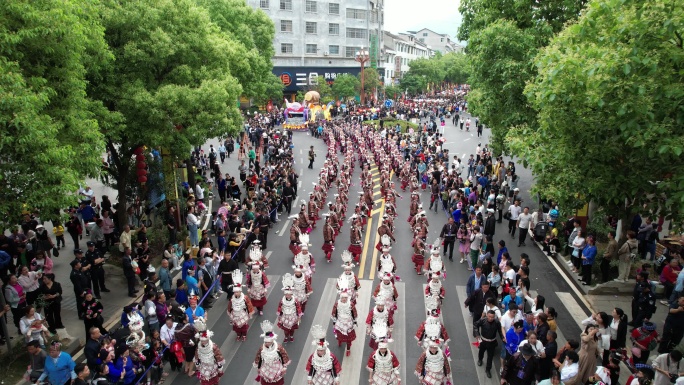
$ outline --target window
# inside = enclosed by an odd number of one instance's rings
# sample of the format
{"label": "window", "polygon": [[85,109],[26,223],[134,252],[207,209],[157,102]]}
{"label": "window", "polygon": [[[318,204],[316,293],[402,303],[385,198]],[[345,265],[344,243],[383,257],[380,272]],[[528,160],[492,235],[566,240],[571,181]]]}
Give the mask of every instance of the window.
{"label": "window", "polygon": [[345,46],[345,57],[350,58],[354,58],[356,54],[356,52],[360,50],[360,47],[347,46],[346,48]]}
{"label": "window", "polygon": [[356,38],[363,39],[367,38],[367,32],[365,29],[355,28],[347,28],[346,31],[346,37],[349,38]]}
{"label": "window", "polygon": [[293,22],[290,20],[281,20],[280,26],[281,25],[280,31],[283,32],[293,32]]}
{"label": "window", "polygon": [[316,54],[317,52],[317,44],[306,44],[306,53],[309,54]]}
{"label": "window", "polygon": [[329,45],[329,47],[328,51],[330,55],[339,55],[339,49],[340,49],[339,45]]}
{"label": "window", "polygon": [[309,34],[316,34],[317,32],[317,23],[315,22],[306,22],[306,33]]}
{"label": "window", "polygon": [[281,53],[284,54],[292,54],[293,52],[293,44],[291,43],[281,43]]}
{"label": "window", "polygon": [[426,33],[425,31],[422,35],[425,37],[429,36],[428,35],[427,31]]}
{"label": "window", "polygon": [[260,8],[264,9],[268,9],[269,7],[269,0],[260,0]]}
{"label": "window", "polygon": [[362,9],[358,9],[348,8],[346,10],[346,17],[350,19],[366,20],[367,16],[366,11]]}
{"label": "window", "polygon": [[315,13],[317,12],[317,2],[312,0],[306,0],[306,4],[305,9],[306,12]]}
{"label": "window", "polygon": [[338,15],[340,14],[340,4],[336,3],[329,3],[329,14]]}
{"label": "window", "polygon": [[420,42],[424,42],[424,38],[420,38],[419,40]]}
{"label": "window", "polygon": [[292,10],[292,0],[280,0],[280,9],[283,10]]}
{"label": "window", "polygon": [[339,35],[339,24],[335,23],[330,23],[329,26],[329,35]]}

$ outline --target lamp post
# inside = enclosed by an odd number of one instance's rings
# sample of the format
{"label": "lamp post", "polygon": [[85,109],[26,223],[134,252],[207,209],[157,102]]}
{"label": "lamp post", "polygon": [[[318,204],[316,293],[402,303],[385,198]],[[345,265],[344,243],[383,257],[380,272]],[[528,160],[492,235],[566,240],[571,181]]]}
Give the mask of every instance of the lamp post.
{"label": "lamp post", "polygon": [[364,79],[365,81],[364,75],[364,71],[365,63],[370,60],[369,52],[362,47],[361,50],[356,52],[355,56],[355,60],[360,63],[361,67],[361,93],[360,97],[361,101],[361,105],[365,105],[365,98]]}

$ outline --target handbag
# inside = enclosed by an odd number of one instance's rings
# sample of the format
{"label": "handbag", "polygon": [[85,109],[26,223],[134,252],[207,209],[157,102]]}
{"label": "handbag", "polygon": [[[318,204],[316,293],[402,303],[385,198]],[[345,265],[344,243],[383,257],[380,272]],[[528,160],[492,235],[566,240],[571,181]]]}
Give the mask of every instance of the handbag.
{"label": "handbag", "polygon": [[57,248],[55,247],[52,248],[52,253],[54,257],[59,257],[59,252]]}
{"label": "handbag", "polygon": [[576,258],[579,258],[579,249],[573,249],[572,256]]}

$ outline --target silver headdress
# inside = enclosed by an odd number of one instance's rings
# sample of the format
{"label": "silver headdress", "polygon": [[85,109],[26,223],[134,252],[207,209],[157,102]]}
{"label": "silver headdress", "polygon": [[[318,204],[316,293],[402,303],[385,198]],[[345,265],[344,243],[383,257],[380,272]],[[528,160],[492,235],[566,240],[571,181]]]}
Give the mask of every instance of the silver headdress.
{"label": "silver headdress", "polygon": [[263,332],[260,336],[260,337],[264,339],[264,342],[271,342],[276,340],[277,336],[277,335],[273,333],[274,327],[272,323],[268,320],[265,320],[261,322],[260,326]]}
{"label": "silver headdress", "polygon": [[285,294],[292,293],[292,290],[294,286],[294,278],[292,274],[291,273],[287,273],[283,275],[282,279],[282,283],[283,287],[282,289]]}
{"label": "silver headdress", "polygon": [[314,340],[311,344],[315,345],[317,350],[326,350],[329,344],[325,339],[327,334],[325,329],[320,325],[314,325],[311,330],[311,334]]}
{"label": "silver headdress", "polygon": [[240,269],[236,269],[231,273],[233,282],[233,290],[234,292],[243,290],[242,289],[243,279],[243,274],[241,270]]}

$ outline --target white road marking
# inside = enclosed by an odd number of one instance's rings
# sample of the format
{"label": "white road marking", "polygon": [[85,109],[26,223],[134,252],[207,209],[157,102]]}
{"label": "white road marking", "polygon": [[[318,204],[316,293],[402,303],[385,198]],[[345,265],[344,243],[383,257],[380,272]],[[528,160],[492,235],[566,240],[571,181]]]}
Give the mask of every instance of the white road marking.
{"label": "white road marking", "polygon": [[567,275],[562,272],[560,267],[556,261],[552,258],[548,258],[548,260],[556,269],[570,287],[574,291],[577,296],[590,311],[593,311],[592,306],[588,303],[584,297],[584,294],[579,291],[576,287],[574,283],[569,279]]}
{"label": "white road marking", "polygon": [[581,330],[585,328],[580,322],[588,317],[588,316],[585,312],[570,293],[558,292],[556,294],[570,314],[572,319],[576,321]]}
{"label": "white road marking", "polygon": [[287,219],[284,223],[282,229],[279,230],[279,232],[278,236],[282,237],[286,232],[285,230],[287,229],[289,225],[290,219]]}
{"label": "white road marking", "polygon": [[[361,286],[359,291],[356,306],[358,317],[358,325],[356,332],[357,337],[352,345],[351,354],[347,357],[343,352],[342,357],[337,357],[341,361],[342,369],[340,379],[340,384],[350,384],[356,382],[360,371],[365,371],[366,358],[363,356],[367,326],[365,322],[365,310],[369,308],[372,296],[373,284],[373,280],[360,280]],[[341,348],[346,350],[346,345]]]}
{"label": "white road marking", "polygon": [[[327,281],[314,317],[312,325],[321,325],[324,329],[328,331],[326,339],[331,345],[331,351],[337,349],[333,346],[337,341],[332,334],[332,328],[329,327],[331,319],[332,305],[336,299],[337,293],[336,286],[337,278],[329,278]],[[307,385],[307,380],[306,364],[310,355],[315,352],[312,346],[313,336],[306,330],[307,336],[301,356],[296,361],[296,368],[292,384],[295,385]],[[357,338],[356,343],[360,343]],[[342,359],[337,355],[338,359]]]}

